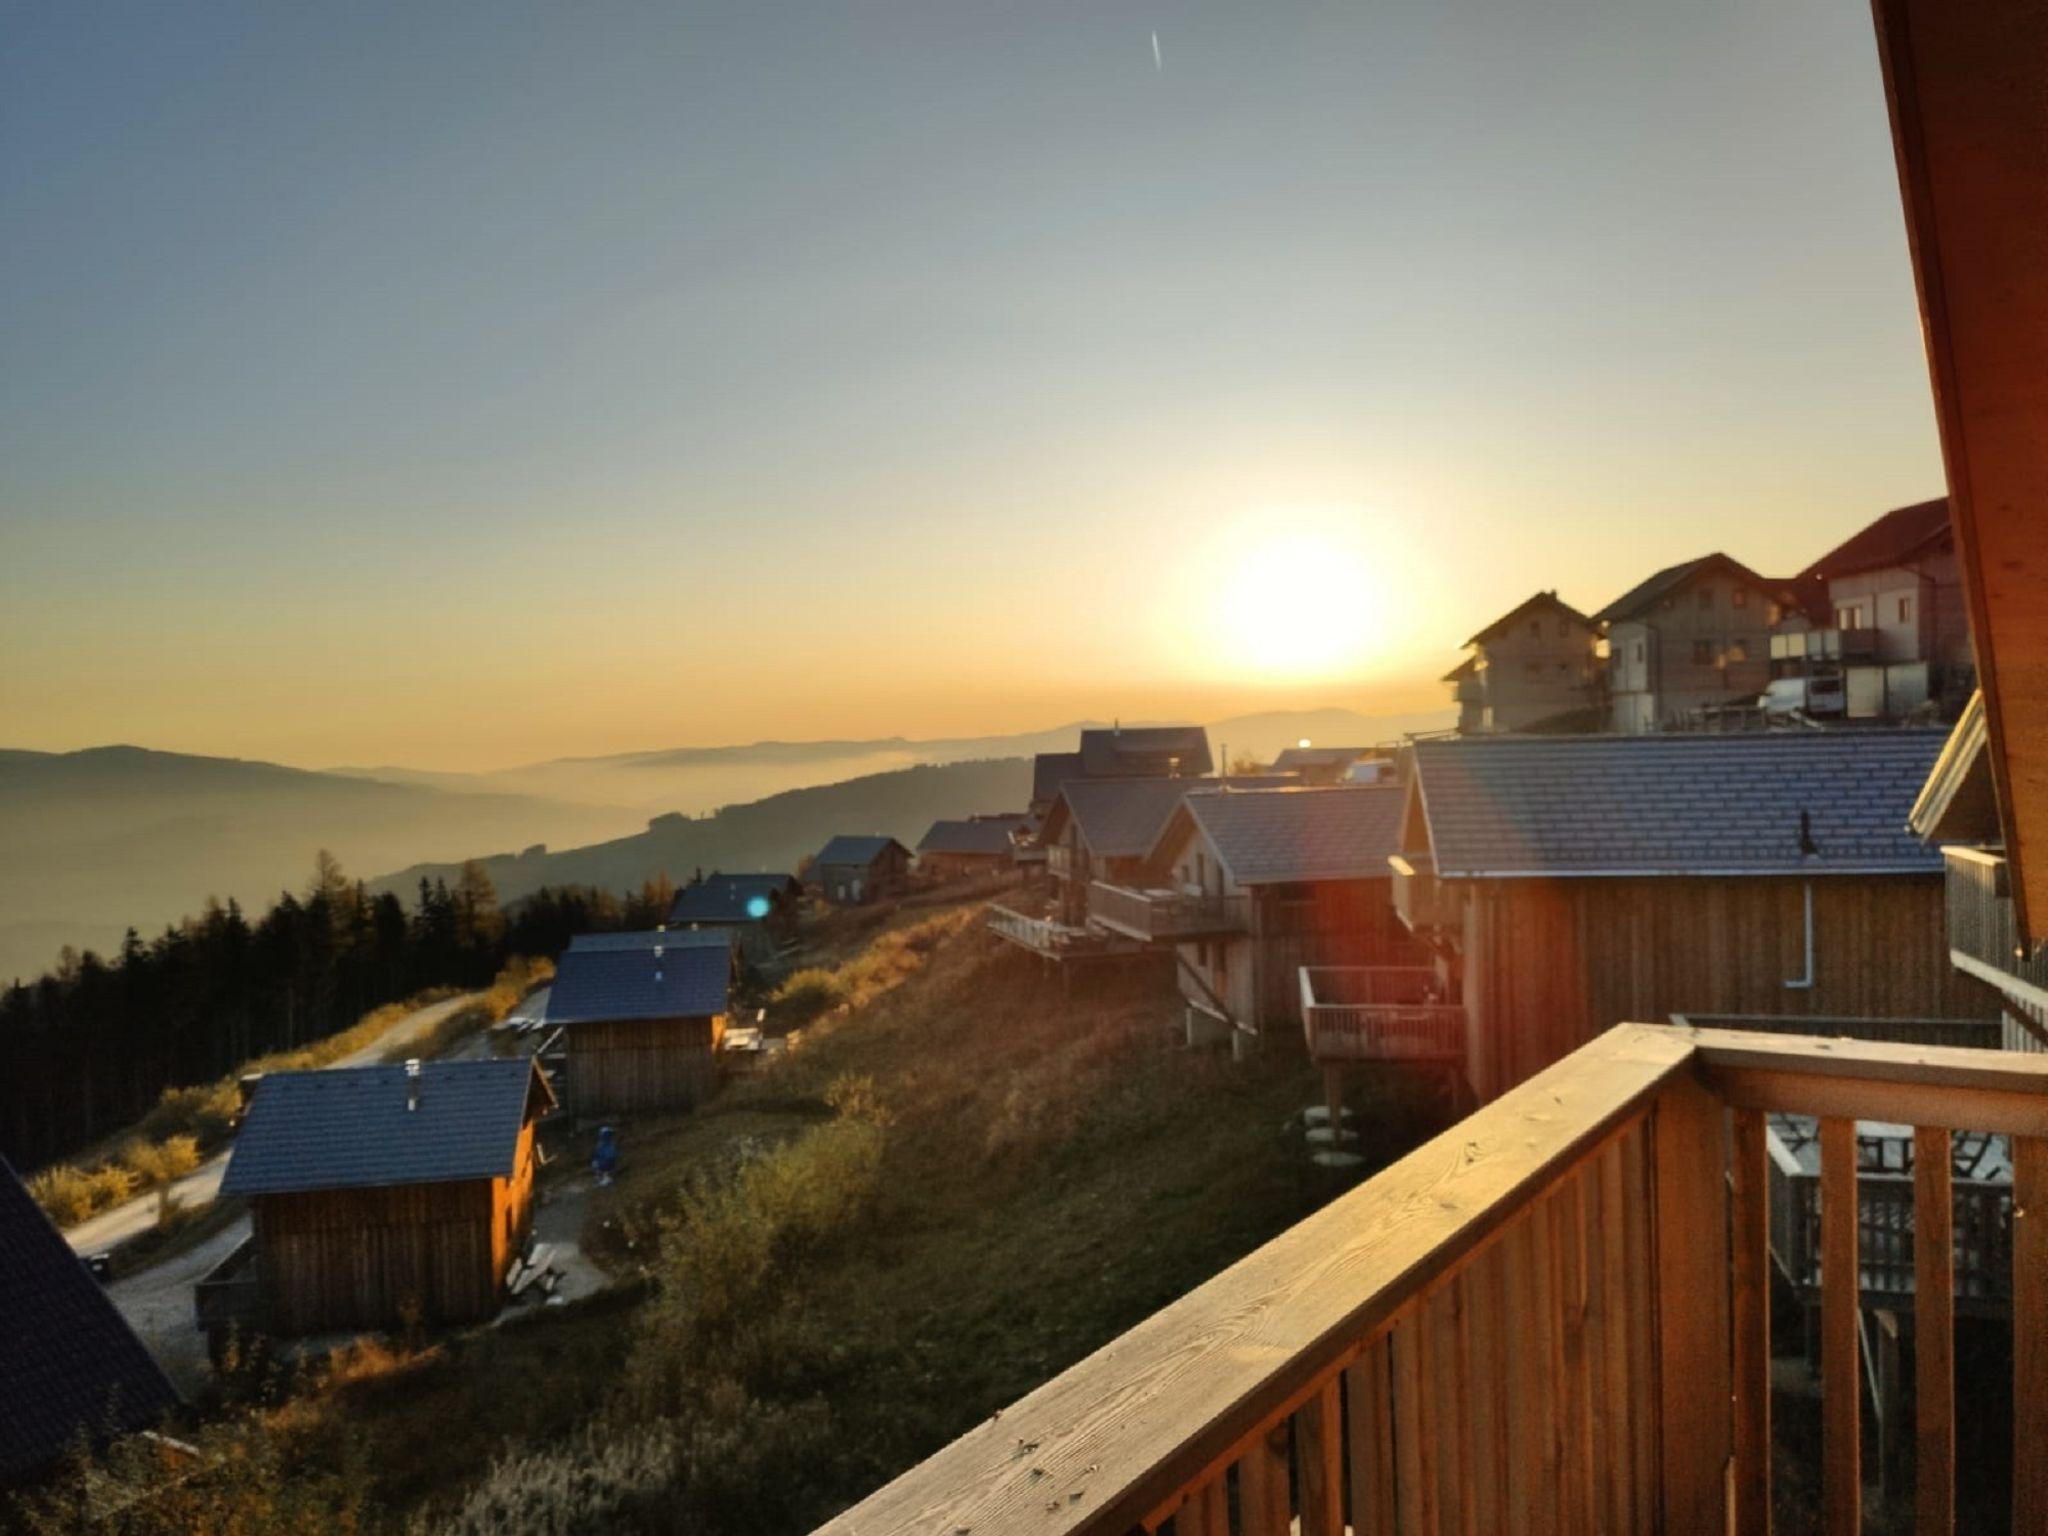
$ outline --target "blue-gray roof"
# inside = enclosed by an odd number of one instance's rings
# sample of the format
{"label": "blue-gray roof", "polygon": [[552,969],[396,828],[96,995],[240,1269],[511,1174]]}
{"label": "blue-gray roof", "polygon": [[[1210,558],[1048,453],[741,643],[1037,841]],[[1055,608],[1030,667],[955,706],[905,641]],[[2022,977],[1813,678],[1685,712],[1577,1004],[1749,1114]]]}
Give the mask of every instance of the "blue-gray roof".
{"label": "blue-gray roof", "polygon": [[705,929],[677,928],[644,931],[589,933],[572,936],[567,952],[576,953],[687,947],[697,946],[730,950],[736,939],[731,929],[720,927]]}
{"label": "blue-gray roof", "polygon": [[794,898],[801,895],[801,888],[792,875],[780,873],[714,873],[703,881],[683,888],[676,893],[668,918],[672,924],[703,923],[745,923],[760,920],[766,909],[756,913],[751,904],[757,899],[769,905],[779,896]]}
{"label": "blue-gray roof", "polygon": [[179,1402],[174,1388],[94,1277],[33,1200],[11,1166],[0,1157],[0,1325],[7,1343],[0,1350],[0,1484],[57,1462],[82,1437],[98,1443],[108,1430],[124,1433],[144,1429]]}
{"label": "blue-gray roof", "polygon": [[909,851],[895,838],[883,835],[839,835],[830,839],[813,861],[817,865],[866,867],[873,864],[889,847],[894,846],[907,856]]}
{"label": "blue-gray roof", "polygon": [[1019,814],[987,816],[964,820],[936,820],[920,840],[917,851],[919,855],[944,854],[1009,855],[1013,848],[1012,833],[1029,827],[1029,816]]}
{"label": "blue-gray roof", "polygon": [[511,1059],[422,1063],[416,1084],[404,1064],[268,1073],[258,1081],[222,1182],[222,1193],[245,1195],[472,1180],[513,1174],[518,1140],[530,1110],[552,1102],[549,1091],[530,1057]]}
{"label": "blue-gray roof", "polygon": [[[1414,745],[1417,782],[1438,873],[1451,876],[1789,875],[1939,871],[1941,854],[1922,845],[1908,828],[1908,814],[1945,738],[1939,730],[1844,730],[1709,735],[1460,738],[1419,740]],[[1801,851],[1802,815],[1816,851]]]}
{"label": "blue-gray roof", "polygon": [[615,1020],[705,1017],[727,1013],[732,961],[730,950],[693,941],[677,946],[638,949],[569,951],[560,958],[548,998],[546,1015],[549,1025]]}
{"label": "blue-gray roof", "polygon": [[1188,794],[1161,835],[1154,857],[1177,845],[1182,830],[1198,825],[1231,878],[1239,885],[1391,878],[1388,856],[1399,851],[1399,831],[1406,787],[1392,784],[1316,787]]}

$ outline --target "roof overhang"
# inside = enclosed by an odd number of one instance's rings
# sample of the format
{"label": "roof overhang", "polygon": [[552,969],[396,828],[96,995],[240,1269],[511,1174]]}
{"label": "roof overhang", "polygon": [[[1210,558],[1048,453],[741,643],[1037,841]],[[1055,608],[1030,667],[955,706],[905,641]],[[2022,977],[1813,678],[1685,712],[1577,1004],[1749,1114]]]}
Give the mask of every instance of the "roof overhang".
{"label": "roof overhang", "polygon": [[2024,941],[2048,924],[2048,316],[2048,14],[2038,0],[1874,0],[1876,30],[1957,546],[1983,696],[1993,784],[2004,836],[2016,922]]}

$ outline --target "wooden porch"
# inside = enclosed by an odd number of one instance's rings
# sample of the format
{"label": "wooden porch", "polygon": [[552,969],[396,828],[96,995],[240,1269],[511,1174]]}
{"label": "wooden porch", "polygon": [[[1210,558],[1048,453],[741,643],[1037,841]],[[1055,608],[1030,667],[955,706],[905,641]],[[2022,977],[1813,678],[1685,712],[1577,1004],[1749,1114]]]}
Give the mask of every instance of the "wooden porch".
{"label": "wooden porch", "polygon": [[1240,935],[1249,928],[1249,900],[1243,896],[1186,893],[1172,890],[1143,890],[1095,880],[1089,887],[1088,917],[1090,924],[1146,944],[1181,943]]}
{"label": "wooden porch", "polygon": [[1053,917],[1033,915],[1000,905],[990,905],[987,918],[988,927],[1000,937],[1044,959],[1056,962],[1109,959],[1147,954],[1147,946],[1119,935],[1114,935],[1094,927],[1079,927],[1061,923]]}
{"label": "wooden porch", "polygon": [[1305,1034],[1310,1058],[1321,1063],[1361,1061],[1460,1064],[1465,1058],[1467,1018],[1462,1004],[1446,1000],[1438,974],[1427,966],[1304,967],[1299,972]]}
{"label": "wooden porch", "polygon": [[919,1531],[995,1536],[1169,1531],[1186,1536],[1565,1530],[1765,1532],[1771,1509],[1769,1116],[1800,1113],[1818,1120],[1823,1433],[1818,1474],[1829,1532],[1856,1531],[1862,1500],[1859,1222],[1829,1220],[1827,1210],[1856,1211],[1858,1119],[1908,1126],[1921,1153],[1910,1180],[1917,1229],[1944,1240],[1914,1244],[1918,1530],[1952,1531],[1955,1488],[1951,1131],[1966,1128],[2011,1138],[2014,1531],[2048,1532],[2048,1220],[2048,1059],[2029,1055],[1622,1024],[1525,1082],[907,1472],[823,1528],[840,1536]]}

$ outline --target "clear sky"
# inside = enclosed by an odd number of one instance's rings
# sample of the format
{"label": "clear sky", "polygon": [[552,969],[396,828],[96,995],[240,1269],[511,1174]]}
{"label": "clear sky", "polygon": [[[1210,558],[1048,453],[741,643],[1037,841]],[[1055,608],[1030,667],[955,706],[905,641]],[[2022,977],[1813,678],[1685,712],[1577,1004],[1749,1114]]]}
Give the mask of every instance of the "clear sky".
{"label": "clear sky", "polygon": [[1862,0],[1392,0],[1315,6],[1282,0],[830,0],[826,3],[0,3],[0,745],[64,748],[115,740],[296,761],[466,766],[773,735],[959,734],[1038,727],[1083,714],[1205,717],[1265,704],[1429,707],[1462,637],[1539,585],[1595,607],[1659,565],[1719,547],[1770,573],[1792,570],[1885,508],[1939,494],[1941,481],[1868,7]]}

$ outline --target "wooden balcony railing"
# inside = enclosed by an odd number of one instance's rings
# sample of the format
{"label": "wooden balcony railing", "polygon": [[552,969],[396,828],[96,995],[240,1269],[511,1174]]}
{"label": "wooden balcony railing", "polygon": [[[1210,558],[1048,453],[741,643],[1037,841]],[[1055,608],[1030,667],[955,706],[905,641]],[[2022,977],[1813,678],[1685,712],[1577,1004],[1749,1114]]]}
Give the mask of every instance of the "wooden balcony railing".
{"label": "wooden balcony railing", "polygon": [[[1000,905],[990,905],[986,922],[992,931],[1009,941],[1043,956],[1062,958],[1072,955],[1105,952],[1116,946],[1109,936],[1097,930],[1063,924],[1052,918],[1028,915]],[[1141,953],[1136,945],[1124,944],[1122,948],[1134,953]]]}
{"label": "wooden balcony railing", "polygon": [[2048,995],[2048,945],[2029,955],[2022,951],[2012,906],[2007,862],[2000,851],[1953,845],[1943,847],[1946,876],[1946,925],[1951,959],[1956,966],[2008,992],[2010,982],[2018,982],[2026,994],[2021,1000],[2039,1009]]}
{"label": "wooden balcony railing", "polygon": [[1250,918],[1247,897],[1138,890],[1096,880],[1089,888],[1088,916],[1091,923],[1147,943],[1186,942],[1202,938],[1219,937],[1245,932]]}
{"label": "wooden balcony railing", "polygon": [[1740,1030],[1908,1044],[1939,1045],[1979,1049],[2000,1049],[2002,1042],[2002,1025],[1995,1019],[1875,1018],[1856,1016],[1807,1016],[1776,1014],[1713,1014],[1691,1013],[1672,1015],[1674,1025],[1703,1029]]}
{"label": "wooden balcony railing", "polygon": [[1362,1061],[1457,1063],[1465,1059],[1467,1018],[1463,1006],[1444,999],[1438,974],[1429,967],[1390,966],[1382,967],[1301,967],[1300,984],[1305,1036],[1310,1056],[1319,1062]]}
{"label": "wooden balcony railing", "polygon": [[1955,1491],[1950,1129],[1971,1128],[2012,1138],[2013,1530],[2048,1530],[2048,1523],[2048,1070],[2048,1057],[1623,1024],[1511,1091],[976,1428],[827,1525],[835,1536],[920,1532],[1047,1536],[1172,1531],[1175,1536],[1366,1536],[1423,1531],[1766,1531],[1770,1525],[1771,1469],[1767,1114],[1819,1118],[1823,1432],[1818,1477],[1829,1531],[1857,1530],[1861,1499],[1858,1223],[1828,1213],[1857,1210],[1857,1118],[1919,1127],[1914,1203],[1916,1282],[1918,1529],[1951,1531]]}
{"label": "wooden balcony railing", "polygon": [[1456,893],[1449,890],[1436,879],[1432,855],[1423,853],[1390,856],[1392,900],[1397,917],[1414,933],[1456,933],[1462,929],[1462,906]]}

